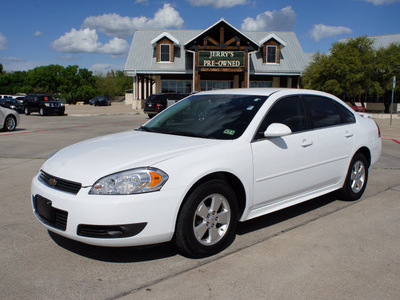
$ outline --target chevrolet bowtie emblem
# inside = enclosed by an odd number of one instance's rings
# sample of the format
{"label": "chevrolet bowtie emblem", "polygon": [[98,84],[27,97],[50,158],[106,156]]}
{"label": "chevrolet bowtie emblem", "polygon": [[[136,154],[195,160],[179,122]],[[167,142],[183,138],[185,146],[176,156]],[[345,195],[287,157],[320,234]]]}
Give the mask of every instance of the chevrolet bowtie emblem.
{"label": "chevrolet bowtie emblem", "polygon": [[50,186],[54,187],[57,183],[56,179],[52,178],[48,180],[50,181],[48,182]]}

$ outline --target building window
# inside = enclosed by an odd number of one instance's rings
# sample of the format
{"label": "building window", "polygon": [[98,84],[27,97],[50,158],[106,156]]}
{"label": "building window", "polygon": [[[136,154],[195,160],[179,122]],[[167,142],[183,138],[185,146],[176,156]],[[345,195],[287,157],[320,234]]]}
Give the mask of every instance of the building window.
{"label": "building window", "polygon": [[250,87],[253,88],[257,88],[272,87],[272,81],[250,81]]}
{"label": "building window", "polygon": [[275,46],[267,46],[267,63],[277,63],[277,47]]}
{"label": "building window", "polygon": [[219,81],[205,80],[201,80],[201,91],[205,91],[223,89],[229,89],[233,88],[233,81]]}
{"label": "building window", "polygon": [[170,45],[168,44],[161,44],[160,47],[160,61],[163,62],[170,62]]}
{"label": "building window", "polygon": [[161,92],[164,93],[177,93],[188,94],[192,92],[191,85],[192,81],[190,80],[162,80],[161,83]]}

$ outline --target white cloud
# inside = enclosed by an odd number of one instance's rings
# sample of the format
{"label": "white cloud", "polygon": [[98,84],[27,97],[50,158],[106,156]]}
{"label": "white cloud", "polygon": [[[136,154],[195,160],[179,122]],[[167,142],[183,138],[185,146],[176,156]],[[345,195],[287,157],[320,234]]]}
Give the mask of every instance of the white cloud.
{"label": "white cloud", "polygon": [[187,0],[191,5],[196,6],[212,6],[215,8],[230,8],[239,5],[243,5],[248,3],[250,1],[246,0]]}
{"label": "white cloud", "polygon": [[375,5],[380,5],[396,3],[400,2],[400,0],[360,0],[362,1],[371,3]]}
{"label": "white cloud", "polygon": [[34,61],[26,61],[25,59],[17,57],[5,57],[0,59],[0,63],[2,63],[5,70],[9,72],[18,71],[24,71],[32,69],[43,64],[42,62]]}
{"label": "white cloud", "polygon": [[329,26],[322,24],[317,24],[313,26],[313,27],[309,32],[312,38],[316,41],[318,41],[324,38],[333,37],[344,34],[348,34],[352,32],[353,31],[349,28],[341,26]]}
{"label": "white cloud", "polygon": [[180,28],[182,27],[184,22],[179,13],[169,3],[165,3],[164,6],[157,11],[152,19],[143,16],[139,17],[123,17],[115,13],[111,14],[105,14],[98,16],[91,16],[86,18],[83,22],[82,27],[85,28],[96,29],[105,34],[111,36],[116,36],[122,38],[131,37],[136,29],[144,29],[148,28],[153,29]]}
{"label": "white cloud", "polygon": [[8,44],[8,40],[7,40],[6,36],[1,33],[0,34],[0,50],[4,50],[8,47],[5,46]]}
{"label": "white cloud", "polygon": [[129,47],[128,43],[124,40],[116,37],[114,38],[104,45],[99,42],[97,33],[95,29],[88,28],[79,30],[73,29],[68,33],[65,34],[51,44],[52,48],[58,52],[73,53],[87,52],[90,53],[102,53],[116,55],[120,55],[125,53],[128,51]]}
{"label": "white cloud", "polygon": [[113,70],[116,67],[112,64],[102,64],[98,63],[100,64],[94,64],[88,69],[96,74],[103,74],[108,72],[109,71]]}
{"label": "white cloud", "polygon": [[294,25],[296,21],[296,15],[294,11],[290,5],[278,11],[276,10],[271,11],[267,11],[257,16],[256,19],[249,17],[244,20],[240,28],[245,31],[264,31],[268,30],[287,31],[292,30]]}
{"label": "white cloud", "polygon": [[36,37],[42,36],[43,33],[41,31],[38,30],[32,35]]}

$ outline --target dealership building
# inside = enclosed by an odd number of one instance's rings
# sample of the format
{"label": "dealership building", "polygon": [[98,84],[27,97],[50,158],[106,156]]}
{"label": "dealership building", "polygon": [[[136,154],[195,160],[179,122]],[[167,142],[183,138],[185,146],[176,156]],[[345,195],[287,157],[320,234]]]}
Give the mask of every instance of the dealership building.
{"label": "dealership building", "polygon": [[132,94],[127,95],[128,102],[136,103],[136,108],[141,108],[141,101],[153,93],[188,93],[196,91],[230,88],[265,87],[285,87],[298,88],[303,71],[312,57],[304,52],[294,32],[268,31],[240,31],[223,19],[204,30],[139,30],[134,33],[132,43],[125,66],[125,74],[134,77]]}

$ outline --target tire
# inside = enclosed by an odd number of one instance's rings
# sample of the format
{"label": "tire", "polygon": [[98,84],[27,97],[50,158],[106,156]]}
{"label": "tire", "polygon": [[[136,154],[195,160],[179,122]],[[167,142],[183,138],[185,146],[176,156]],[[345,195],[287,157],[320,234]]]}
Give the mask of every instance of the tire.
{"label": "tire", "polygon": [[25,115],[30,115],[30,111],[29,107],[25,107],[24,110]]}
{"label": "tire", "polygon": [[224,181],[218,180],[214,180],[204,183],[191,192],[182,207],[178,218],[175,233],[175,242],[179,252],[185,256],[194,258],[211,256],[221,251],[231,244],[235,237],[235,232],[238,219],[238,207],[235,193],[232,190]]}
{"label": "tire", "polygon": [[349,168],[343,187],[338,191],[339,198],[346,201],[354,201],[360,199],[364,192],[366,188],[368,179],[369,169],[368,171],[369,165],[364,155],[360,153],[356,153],[351,162]]}
{"label": "tire", "polygon": [[46,114],[45,110],[42,106],[39,110],[39,114],[42,116],[45,116]]}
{"label": "tire", "polygon": [[14,131],[16,127],[16,119],[14,117],[10,115],[11,116],[7,116],[4,122],[3,130],[4,129],[6,131]]}

